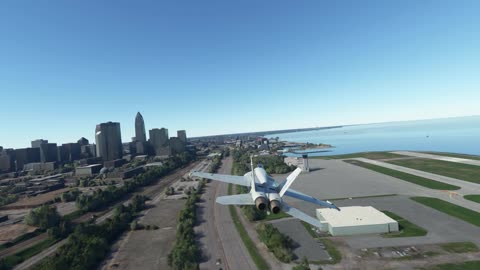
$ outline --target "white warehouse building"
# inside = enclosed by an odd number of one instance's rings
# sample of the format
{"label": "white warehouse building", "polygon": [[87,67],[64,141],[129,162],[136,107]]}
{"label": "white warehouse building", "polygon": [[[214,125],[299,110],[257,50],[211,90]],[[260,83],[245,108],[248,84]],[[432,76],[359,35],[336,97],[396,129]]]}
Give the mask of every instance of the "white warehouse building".
{"label": "white warehouse building", "polygon": [[374,208],[370,206],[353,206],[351,207],[340,207],[341,211],[333,209],[325,208],[317,209],[316,212],[318,218],[323,225],[321,229],[329,232],[332,236],[366,234],[381,233],[398,232],[399,230],[398,222]]}

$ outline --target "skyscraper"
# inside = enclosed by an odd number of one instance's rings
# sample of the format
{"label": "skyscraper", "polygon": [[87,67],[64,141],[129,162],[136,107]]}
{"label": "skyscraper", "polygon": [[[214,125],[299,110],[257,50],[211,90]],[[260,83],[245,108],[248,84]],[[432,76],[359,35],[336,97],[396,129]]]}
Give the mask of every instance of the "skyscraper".
{"label": "skyscraper", "polygon": [[136,141],[142,142],[146,142],[146,134],[144,121],[143,116],[138,111],[135,120],[135,135]]}
{"label": "skyscraper", "polygon": [[177,137],[182,141],[185,143],[187,143],[187,139],[186,132],[185,130],[178,130],[177,133]]}
{"label": "skyscraper", "polygon": [[54,162],[58,161],[58,155],[57,144],[55,143],[48,143],[48,140],[39,139],[31,142],[32,148],[39,148],[40,150],[40,156],[41,162]]}
{"label": "skyscraper", "polygon": [[102,123],[96,126],[95,132],[96,148],[96,152],[97,156],[102,158],[105,161],[117,159],[121,158],[123,154],[121,136],[120,123],[116,122],[108,122],[106,123]]}
{"label": "skyscraper", "polygon": [[156,128],[149,131],[149,140],[152,147],[156,155],[168,155],[170,154],[168,142],[168,129],[162,128],[160,129]]}

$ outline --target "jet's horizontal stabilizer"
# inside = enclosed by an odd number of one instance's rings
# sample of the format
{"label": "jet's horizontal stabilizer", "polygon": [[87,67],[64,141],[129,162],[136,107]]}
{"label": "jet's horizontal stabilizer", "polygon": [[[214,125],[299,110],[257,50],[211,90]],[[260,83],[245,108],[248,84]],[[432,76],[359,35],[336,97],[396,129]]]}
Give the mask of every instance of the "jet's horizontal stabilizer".
{"label": "jet's horizontal stabilizer", "polygon": [[255,203],[252,198],[252,195],[249,193],[245,194],[241,194],[235,195],[223,196],[217,197],[216,202],[223,205],[255,205]]}
{"label": "jet's horizontal stabilizer", "polygon": [[238,176],[221,174],[217,174],[200,172],[194,172],[189,175],[196,177],[205,178],[209,179],[228,183],[245,186],[250,187],[250,181],[246,179],[242,176]]}
{"label": "jet's horizontal stabilizer", "polygon": [[320,200],[308,195],[302,193],[292,189],[290,189],[286,191],[284,195],[298,199],[302,200],[319,205],[325,207],[332,208],[337,210],[340,211],[340,210],[337,206],[332,203]]}
{"label": "jet's horizontal stabilizer", "polygon": [[317,219],[308,215],[297,209],[290,206],[284,202],[282,202],[282,210],[286,213],[307,223],[308,223],[313,226],[321,229],[323,227],[322,226],[321,222]]}

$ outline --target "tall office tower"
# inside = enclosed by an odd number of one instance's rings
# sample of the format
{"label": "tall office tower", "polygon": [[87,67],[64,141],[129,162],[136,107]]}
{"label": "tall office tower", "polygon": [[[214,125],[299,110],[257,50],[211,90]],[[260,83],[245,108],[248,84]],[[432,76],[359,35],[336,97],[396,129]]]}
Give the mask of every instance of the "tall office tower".
{"label": "tall office tower", "polygon": [[12,149],[3,149],[1,146],[0,149],[0,172],[7,172],[14,171],[15,169],[15,151]]}
{"label": "tall office tower", "polygon": [[165,152],[164,150],[166,150],[164,148],[169,146],[168,143],[168,129],[162,128],[160,129],[156,128],[149,131],[149,140],[152,147],[156,155],[169,155],[169,151]]}
{"label": "tall office tower", "polygon": [[97,156],[102,158],[104,161],[113,160],[121,158],[123,154],[121,136],[120,123],[116,122],[108,122],[106,123],[102,123],[96,126],[95,132],[96,146],[96,152]]}
{"label": "tall office tower", "polygon": [[177,137],[186,144],[187,143],[187,139],[186,132],[185,130],[178,130],[177,133]]}
{"label": "tall office tower", "polygon": [[16,167],[16,171],[23,170],[25,164],[32,163],[36,163],[41,161],[40,154],[40,148],[36,147],[35,148],[31,148],[15,149]]}
{"label": "tall office tower", "polygon": [[43,162],[54,162],[58,161],[58,153],[57,144],[55,143],[48,143],[48,140],[39,139],[31,142],[32,148],[39,148],[40,150],[40,161]]}
{"label": "tall office tower", "polygon": [[81,158],[81,145],[78,143],[69,143],[65,144],[62,144],[62,146],[59,146],[59,161],[66,162],[72,162]]}
{"label": "tall office tower", "polygon": [[135,119],[135,135],[136,141],[142,142],[146,142],[146,134],[144,120],[142,115],[138,112]]}
{"label": "tall office tower", "polygon": [[79,144],[80,144],[80,146],[86,145],[90,144],[89,143],[88,139],[87,139],[83,137],[81,138],[76,142]]}

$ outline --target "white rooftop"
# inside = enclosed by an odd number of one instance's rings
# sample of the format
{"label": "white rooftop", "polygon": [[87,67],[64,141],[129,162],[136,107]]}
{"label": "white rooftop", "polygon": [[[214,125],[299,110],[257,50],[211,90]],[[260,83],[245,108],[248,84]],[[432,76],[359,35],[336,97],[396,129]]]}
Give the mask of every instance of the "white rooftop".
{"label": "white rooftop", "polygon": [[[352,206],[350,207],[340,207],[340,211],[333,209],[325,208],[317,209],[317,216],[319,216],[321,222],[325,222],[329,223],[333,227],[339,227],[356,226],[378,224],[392,223],[397,222],[380,211],[370,206]],[[321,220],[323,216],[324,220]]]}

